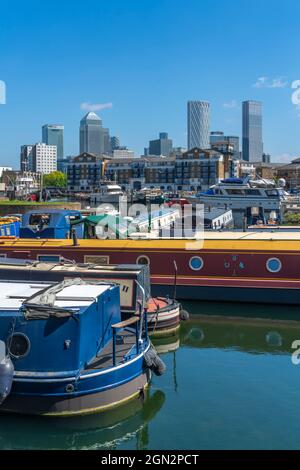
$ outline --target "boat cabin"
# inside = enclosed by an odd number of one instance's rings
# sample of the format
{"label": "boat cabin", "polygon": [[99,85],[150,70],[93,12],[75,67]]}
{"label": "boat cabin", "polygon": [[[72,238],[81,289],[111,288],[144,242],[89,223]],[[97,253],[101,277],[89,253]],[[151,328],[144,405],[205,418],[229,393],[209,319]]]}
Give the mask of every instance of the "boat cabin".
{"label": "boat cabin", "polygon": [[20,238],[40,238],[65,239],[71,237],[71,228],[75,233],[78,238],[83,238],[83,225],[79,222],[83,220],[81,212],[76,210],[37,210],[35,211],[29,211],[23,215],[20,230]]}

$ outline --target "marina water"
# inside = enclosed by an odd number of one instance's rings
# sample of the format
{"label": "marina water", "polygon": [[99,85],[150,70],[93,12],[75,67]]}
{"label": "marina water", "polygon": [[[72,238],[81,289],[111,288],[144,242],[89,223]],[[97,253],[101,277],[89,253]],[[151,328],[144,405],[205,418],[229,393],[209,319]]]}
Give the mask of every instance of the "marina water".
{"label": "marina water", "polygon": [[300,415],[299,395],[300,383],[300,367],[292,363],[292,343],[300,338],[300,313],[298,307],[282,307],[257,305],[190,303],[185,305],[193,314],[188,322],[182,323],[178,335],[156,340],[155,344],[167,366],[167,372],[162,378],[153,377],[151,385],[143,400],[135,400],[108,413],[75,418],[51,419],[6,415],[0,416],[0,449],[151,449],[300,449]]}

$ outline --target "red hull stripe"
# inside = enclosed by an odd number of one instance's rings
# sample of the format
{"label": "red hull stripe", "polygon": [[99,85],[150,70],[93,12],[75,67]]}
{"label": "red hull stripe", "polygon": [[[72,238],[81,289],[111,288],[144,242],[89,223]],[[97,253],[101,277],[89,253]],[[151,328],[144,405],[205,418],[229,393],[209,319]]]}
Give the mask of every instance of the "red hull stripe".
{"label": "red hull stripe", "polygon": [[[272,280],[266,279],[256,279],[226,278],[206,278],[184,277],[177,276],[177,284],[185,286],[214,287],[223,287],[246,288],[262,289],[267,288],[300,289],[300,280],[288,280],[276,279]],[[161,285],[174,285],[174,277],[164,276],[151,276],[151,283]]]}

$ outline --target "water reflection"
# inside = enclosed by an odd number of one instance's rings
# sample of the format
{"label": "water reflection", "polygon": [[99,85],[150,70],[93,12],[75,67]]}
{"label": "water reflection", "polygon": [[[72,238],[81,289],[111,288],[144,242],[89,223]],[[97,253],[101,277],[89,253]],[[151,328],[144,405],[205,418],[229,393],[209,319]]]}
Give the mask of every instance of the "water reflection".
{"label": "water reflection", "polygon": [[193,317],[188,323],[183,323],[180,332],[180,347],[187,346],[195,348],[204,348],[235,349],[250,353],[284,354],[291,354],[291,345],[294,340],[300,338],[300,323],[296,322],[270,322],[263,320],[247,320],[233,319],[227,320],[224,318]]}
{"label": "water reflection", "polygon": [[143,449],[148,446],[148,425],[163,406],[165,399],[165,394],[157,389],[153,394],[149,389],[145,395],[144,403],[138,399],[130,401],[125,405],[109,412],[86,416],[70,418],[49,418],[6,415],[0,415],[0,449],[103,449],[107,448],[114,449],[127,440],[136,439],[136,448]]}
{"label": "water reflection", "polygon": [[[136,400],[107,413],[77,418],[53,419],[20,417],[4,415],[0,416],[0,449],[153,449],[276,448],[299,448],[297,437],[300,431],[300,407],[296,406],[300,381],[299,368],[295,367],[288,357],[293,351],[290,345],[300,337],[300,322],[266,319],[271,312],[269,308],[244,306],[240,312],[245,313],[249,310],[255,318],[234,318],[235,307],[215,305],[198,304],[194,311],[203,315],[192,315],[190,320],[182,323],[179,332],[173,335],[152,340],[167,366],[167,373],[161,377],[154,377],[143,402]],[[296,309],[281,311],[283,313],[296,316]]]}

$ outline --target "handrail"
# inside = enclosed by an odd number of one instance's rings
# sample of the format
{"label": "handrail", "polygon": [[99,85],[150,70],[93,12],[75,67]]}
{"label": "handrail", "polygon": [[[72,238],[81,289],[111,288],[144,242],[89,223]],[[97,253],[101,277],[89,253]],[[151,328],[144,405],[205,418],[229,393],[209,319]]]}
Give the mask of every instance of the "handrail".
{"label": "handrail", "polygon": [[115,329],[124,328],[132,324],[134,324],[140,321],[140,317],[137,315],[134,316],[128,319],[121,322],[117,323],[113,325],[110,326]]}

